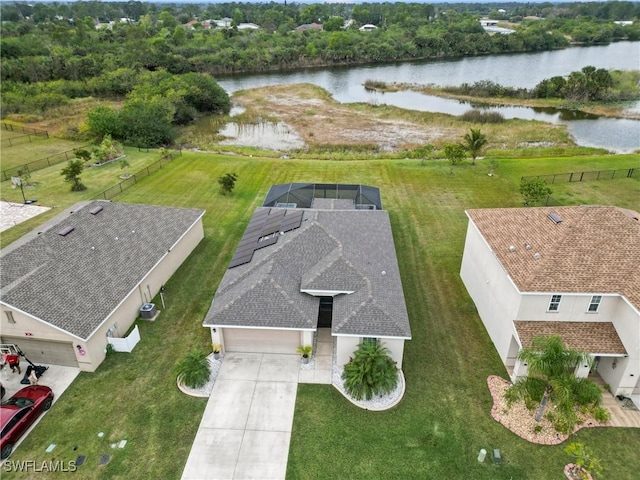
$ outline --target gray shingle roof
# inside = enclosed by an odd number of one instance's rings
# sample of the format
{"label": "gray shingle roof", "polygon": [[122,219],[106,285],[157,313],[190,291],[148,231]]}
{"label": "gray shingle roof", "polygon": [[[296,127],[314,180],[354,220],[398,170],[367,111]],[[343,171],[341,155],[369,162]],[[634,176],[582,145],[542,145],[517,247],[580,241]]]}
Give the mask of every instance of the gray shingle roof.
{"label": "gray shingle roof", "polygon": [[[204,214],[203,210],[108,202],[101,201],[76,205],[0,252],[0,290],[2,302],[86,340],[168,251]],[[65,237],[57,233],[65,226],[73,226],[74,230]],[[99,204],[104,209],[96,215],[91,215],[90,210]]]}
{"label": "gray shingle roof", "polygon": [[305,209],[301,227],[280,236],[277,243],[256,251],[251,262],[226,271],[204,322],[204,326],[233,326],[316,329],[320,299],[300,290],[354,291],[352,294],[339,294],[333,298],[333,333],[377,337],[397,337],[410,338],[411,334],[388,213],[380,210],[327,210]]}

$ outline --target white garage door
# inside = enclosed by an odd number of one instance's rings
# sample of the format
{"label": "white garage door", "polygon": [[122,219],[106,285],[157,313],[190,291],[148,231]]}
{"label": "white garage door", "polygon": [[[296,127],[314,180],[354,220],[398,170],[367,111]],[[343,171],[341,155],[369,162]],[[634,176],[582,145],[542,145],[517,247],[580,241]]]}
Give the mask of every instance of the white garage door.
{"label": "white garage door", "polygon": [[[48,364],[57,365],[78,367],[78,364],[72,343],[59,342],[21,337],[15,337],[3,336],[0,343],[16,344],[23,352],[28,359],[35,364]],[[25,359],[21,359],[21,364],[28,364]]]}
{"label": "white garage door", "polygon": [[225,349],[228,352],[269,353],[278,353],[295,354],[298,347],[301,344],[302,332],[294,330],[276,330],[224,328],[222,333]]}

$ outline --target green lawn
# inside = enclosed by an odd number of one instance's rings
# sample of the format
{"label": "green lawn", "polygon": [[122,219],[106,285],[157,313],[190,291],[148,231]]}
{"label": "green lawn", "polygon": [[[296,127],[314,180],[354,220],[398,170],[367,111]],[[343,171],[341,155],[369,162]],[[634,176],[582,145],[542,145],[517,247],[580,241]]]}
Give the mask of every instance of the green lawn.
{"label": "green lawn", "polygon": [[[2,141],[2,150],[1,169],[4,170],[22,165],[80,147],[87,144],[87,142],[79,142],[52,137],[48,138],[40,136],[31,135],[31,143],[26,135],[21,133],[8,131],[1,129],[0,134]],[[9,146],[9,137],[11,140],[12,146]]]}
{"label": "green lawn", "polygon": [[[41,222],[58,214],[59,210],[78,202],[92,199],[107,189],[124,180],[119,177],[125,173],[118,161],[98,167],[87,165],[81,175],[82,183],[88,188],[80,192],[70,192],[70,184],[65,182],[60,172],[68,164],[65,162],[31,173],[30,186],[24,186],[24,194],[27,199],[38,199],[38,205],[51,207],[51,210],[40,216],[2,233],[1,242],[5,245],[28,232]],[[160,153],[156,150],[152,150],[140,152],[137,148],[125,148],[126,159],[130,164],[126,172],[132,174],[144,169],[160,159]],[[19,203],[23,202],[22,194],[19,188],[11,188],[10,180],[0,183],[2,200]]]}
{"label": "green lawn", "polygon": [[[118,201],[205,208],[205,238],[167,285],[166,308],[154,323],[140,322],[142,341],[131,354],[112,354],[95,373],[82,373],[13,456],[12,460],[73,460],[81,453],[89,456],[75,478],[179,479],[207,400],[188,398],[177,391],[171,367],[192,347],[210,350],[210,336],[201,324],[215,290],[255,206],[260,205],[271,184],[291,182],[365,183],[380,187],[384,206],[390,213],[414,339],[406,343],[404,369],[407,382],[407,394],[397,408],[380,414],[356,409],[330,386],[300,385],[288,464],[289,479],[335,478],[554,479],[562,477],[562,467],[568,460],[561,447],[531,445],[515,436],[490,418],[491,399],[485,381],[489,374],[506,374],[458,276],[466,226],[465,208],[517,206],[522,202],[517,192],[520,176],[568,171],[638,166],[639,155],[519,160],[499,160],[495,176],[488,177],[489,161],[483,159],[475,168],[467,164],[452,169],[446,162],[392,161],[351,162],[267,160],[187,153],[117,197]],[[595,450],[607,469],[607,478],[634,478],[639,468],[640,429],[594,429],[576,436]],[[609,203],[640,210],[640,178],[603,181],[597,186],[569,184],[554,186],[554,194],[566,197],[571,204]],[[93,195],[62,193],[53,185],[39,193],[40,204],[54,203],[60,208]],[[504,466],[479,465],[475,459],[480,448],[501,448]],[[216,179],[228,171],[239,174],[236,189],[231,196],[220,196]],[[97,467],[100,454],[112,454],[109,465]],[[18,226],[3,235],[5,244],[17,237]],[[126,448],[114,451],[109,444],[128,439]],[[83,182],[98,189],[98,178],[87,178]],[[51,442],[58,445],[50,455],[43,451]],[[2,474],[8,478],[28,478],[28,474]],[[32,229],[42,218],[29,222]]]}

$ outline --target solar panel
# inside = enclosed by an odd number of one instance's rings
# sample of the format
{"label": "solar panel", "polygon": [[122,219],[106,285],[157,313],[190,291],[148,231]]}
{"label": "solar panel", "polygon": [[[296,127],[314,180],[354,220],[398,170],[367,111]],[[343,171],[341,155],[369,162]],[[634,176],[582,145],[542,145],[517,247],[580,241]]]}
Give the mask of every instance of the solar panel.
{"label": "solar panel", "polygon": [[259,242],[255,248],[255,250],[256,250],[275,244],[278,240],[279,234],[275,234],[268,237],[265,237],[265,239]]}
{"label": "solar panel", "polygon": [[290,231],[300,227],[303,217],[303,211],[291,210],[276,208],[263,208],[256,210],[250,220],[248,225],[229,265],[230,269],[251,262],[254,251],[275,244],[280,236],[280,232]]}
{"label": "solar panel", "polygon": [[288,212],[283,222],[282,222],[280,230],[283,232],[286,232],[297,228],[301,225],[303,216],[303,211],[297,211],[293,212],[289,210]]}

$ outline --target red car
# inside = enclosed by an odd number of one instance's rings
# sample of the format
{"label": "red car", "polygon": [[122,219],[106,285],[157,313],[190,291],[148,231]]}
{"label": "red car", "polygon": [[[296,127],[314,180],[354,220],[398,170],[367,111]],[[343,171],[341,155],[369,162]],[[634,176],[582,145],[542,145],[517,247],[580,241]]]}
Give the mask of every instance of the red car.
{"label": "red car", "polygon": [[52,390],[48,386],[34,385],[30,385],[20,390],[13,396],[0,404],[0,424],[1,428],[0,451],[1,460],[7,458],[11,453],[15,444],[20,438],[37,419],[40,415],[51,407],[54,397]]}

